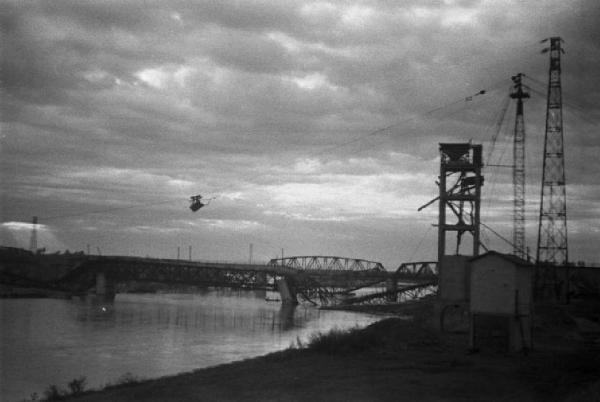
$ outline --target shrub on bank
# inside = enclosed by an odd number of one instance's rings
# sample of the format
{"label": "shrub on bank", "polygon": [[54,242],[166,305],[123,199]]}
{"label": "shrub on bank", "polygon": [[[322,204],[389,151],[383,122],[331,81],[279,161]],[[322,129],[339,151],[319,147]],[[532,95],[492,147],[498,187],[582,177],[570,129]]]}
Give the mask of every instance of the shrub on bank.
{"label": "shrub on bank", "polygon": [[139,377],[134,375],[130,372],[128,372],[117,378],[117,379],[114,383],[112,382],[105,385],[104,389],[112,388],[129,385],[136,384],[142,381],[143,381],[143,379]]}
{"label": "shrub on bank", "polygon": [[323,353],[332,354],[347,354],[365,351],[371,349],[378,344],[377,338],[374,334],[359,330],[355,328],[346,330],[334,329],[327,333],[318,333],[311,336],[307,345],[308,349]]}
{"label": "shrub on bank", "polygon": [[440,343],[439,335],[433,331],[411,322],[394,318],[390,318],[375,323],[363,329],[354,328],[347,330],[335,329],[327,333],[318,333],[311,336],[307,344],[302,346],[310,350],[330,354],[346,354],[377,350],[383,352],[397,352],[422,346],[429,347]]}
{"label": "shrub on bank", "polygon": [[22,402],[35,402],[56,401],[63,400],[69,397],[81,394],[85,392],[86,382],[87,380],[85,376],[83,376],[74,379],[68,383],[68,390],[60,387],[54,384],[48,386],[44,392],[44,395],[42,399],[40,399],[37,393],[31,394],[30,398],[22,400]]}

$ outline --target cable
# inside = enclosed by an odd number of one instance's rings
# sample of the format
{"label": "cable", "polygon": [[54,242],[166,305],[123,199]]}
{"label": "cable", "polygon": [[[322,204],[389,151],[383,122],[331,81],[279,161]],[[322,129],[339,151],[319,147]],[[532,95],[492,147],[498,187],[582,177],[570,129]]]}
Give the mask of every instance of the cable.
{"label": "cable", "polygon": [[499,238],[505,242],[509,245],[514,248],[515,247],[514,244],[503,236],[501,235],[493,229],[484,223],[480,221],[480,224],[484,227],[490,231]]}
{"label": "cable", "polygon": [[[502,147],[500,150],[500,154],[497,159],[496,163],[492,163],[492,152],[489,153],[488,159],[490,162],[485,165],[486,167],[490,166],[494,169],[488,170],[489,174],[487,182],[491,183],[490,191],[485,193],[491,194],[485,198],[486,206],[485,211],[490,211],[492,202],[493,201],[497,200],[496,194],[496,190],[498,182],[497,178],[499,174],[500,169],[498,167],[500,166],[508,146],[508,141],[502,141]],[[508,125],[503,124],[499,126],[498,125],[498,129],[494,135],[497,138],[502,130],[503,134],[509,129]],[[509,138],[508,135],[503,135],[502,138],[504,139]],[[497,147],[492,150],[497,152]],[[504,113],[505,117],[507,115],[506,110]],[[508,101],[508,106],[512,105]],[[507,98],[510,100],[510,97]]]}
{"label": "cable", "polygon": [[122,207],[117,207],[99,210],[83,212],[71,214],[57,215],[45,217],[41,217],[38,219],[46,221],[58,219],[78,216],[82,216],[101,213],[111,212],[149,206],[160,205],[174,202],[174,200],[169,200],[167,201],[156,202],[154,203],[140,204]]}
{"label": "cable", "polygon": [[[487,89],[481,90],[468,96],[460,98],[428,110],[423,113],[411,117],[385,127],[374,130],[351,140],[329,147],[313,154],[313,156],[319,156],[324,154],[351,144],[359,142],[376,135],[389,134],[391,129],[414,120],[428,116],[457,104],[461,104],[464,106],[458,110],[452,112],[448,115],[456,114],[472,103],[473,100],[487,94],[493,89],[497,88],[500,84],[504,85],[506,81],[502,80],[495,83]],[[174,201],[172,200],[164,201],[120,207],[109,208],[91,211],[68,214],[55,215],[42,218],[46,221],[77,216],[83,216],[93,214],[112,212],[150,206],[166,204]],[[225,187],[220,190],[221,193],[230,188],[234,187],[233,185]],[[212,197],[213,199],[218,197]]]}
{"label": "cable", "polygon": [[[561,99],[562,104],[570,108],[574,112],[582,113],[579,116],[583,119],[592,124],[598,124],[598,121],[591,120],[588,116],[588,111],[582,106],[570,101],[564,100],[566,99]],[[545,84],[538,80],[526,75],[523,76],[530,80],[534,85],[538,85],[541,89],[536,89],[529,87],[530,90],[538,95],[544,99],[546,98],[546,94],[541,91],[546,90],[546,84]]]}
{"label": "cable", "polygon": [[[384,133],[392,128],[396,127],[409,122],[415,120],[417,116],[411,117],[385,127],[377,129],[368,133],[355,138],[346,142],[334,145],[312,155],[319,156],[321,155],[351,144],[364,140],[372,136]],[[487,90],[482,90],[474,94],[452,101],[441,106],[436,107],[425,112],[421,115],[418,115],[418,117],[424,117],[451,106],[455,104],[472,101],[474,97],[480,96],[486,94]]]}
{"label": "cable", "polygon": [[422,237],[411,255],[409,259],[410,262],[411,260],[412,262],[413,258],[420,248],[427,235],[428,235],[433,226],[429,226],[429,227]]}
{"label": "cable", "polygon": [[[415,120],[429,115],[457,104],[463,104],[464,107],[458,110],[452,112],[442,117],[446,117],[459,112],[472,103],[476,99],[488,94],[493,90],[506,83],[506,80],[502,80],[494,83],[487,88],[467,96],[459,98],[428,110],[415,116],[410,117],[393,124],[380,128],[374,130],[345,142],[333,145],[314,153],[310,153],[305,157],[307,158],[320,156],[327,153],[354,143],[360,142],[377,135],[390,134],[391,129]],[[235,186],[233,183],[232,185],[220,188],[214,193],[222,193]],[[366,149],[363,146],[361,150]],[[215,198],[219,198],[218,194]],[[290,165],[292,162],[290,159]]]}
{"label": "cable", "polygon": [[493,153],[497,138],[502,128],[505,118],[508,107],[510,104],[510,94],[507,94],[502,105],[496,124],[496,130],[492,138],[492,142],[488,152],[486,160],[491,160],[491,154]]}
{"label": "cable", "polygon": [[[509,245],[514,249],[515,247],[515,245],[510,241],[503,236],[501,235],[489,226],[484,223],[480,221],[480,225],[487,229],[491,232]],[[531,257],[531,256],[526,250],[527,256],[526,254],[528,261]]]}

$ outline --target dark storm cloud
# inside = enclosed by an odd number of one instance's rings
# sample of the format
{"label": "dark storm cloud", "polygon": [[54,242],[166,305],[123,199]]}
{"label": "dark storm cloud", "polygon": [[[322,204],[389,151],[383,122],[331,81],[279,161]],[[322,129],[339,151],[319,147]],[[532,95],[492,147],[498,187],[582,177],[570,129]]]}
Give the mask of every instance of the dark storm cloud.
{"label": "dark storm cloud", "polygon": [[[352,250],[377,260],[378,244],[387,247],[380,259],[399,259],[416,246],[409,241],[394,251],[390,240],[425,235],[436,214],[427,211],[415,217],[414,210],[435,195],[437,142],[474,140],[487,146],[510,76],[521,71],[542,83],[535,87],[544,94],[547,71],[547,55],[539,55],[541,38],[560,34],[566,40],[563,74],[565,101],[573,104],[578,114],[569,114],[565,105],[568,180],[576,185],[577,207],[593,211],[593,200],[598,191],[596,154],[600,146],[597,133],[600,100],[598,6],[594,0],[569,2],[397,1],[324,2],[214,1],[72,1],[5,2],[1,7],[2,45],[2,175],[9,195],[4,195],[4,221],[28,220],[31,215],[50,216],[172,199],[174,203],[132,211],[58,219],[52,224],[65,243],[78,243],[77,227],[104,246],[136,250],[147,238],[169,240],[167,231],[183,238],[196,230],[199,241],[207,242],[228,239],[245,249],[252,236],[300,245],[298,251]],[[544,103],[532,98],[527,105],[528,138],[532,138],[532,173],[540,174]],[[505,223],[510,193],[510,174],[495,174],[500,184],[485,189],[504,202],[487,208],[489,219]],[[185,198],[196,192],[221,196],[201,215],[186,215]],[[365,246],[350,233],[367,233],[374,240]],[[464,99],[486,88],[486,96]],[[330,229],[345,235],[332,240]],[[119,243],[105,240],[118,232]],[[387,130],[369,135],[384,126]]]}

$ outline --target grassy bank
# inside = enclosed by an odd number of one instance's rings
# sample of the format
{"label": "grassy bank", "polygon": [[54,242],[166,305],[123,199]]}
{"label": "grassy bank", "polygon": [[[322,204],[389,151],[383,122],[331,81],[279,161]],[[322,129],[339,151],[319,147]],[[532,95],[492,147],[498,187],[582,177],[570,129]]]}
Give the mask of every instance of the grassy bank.
{"label": "grassy bank", "polygon": [[262,357],[164,378],[118,385],[102,390],[69,397],[70,401],[331,401],[586,401],[600,398],[600,357],[597,350],[590,349],[577,339],[567,343],[569,347],[546,347],[534,351],[528,356],[490,353],[468,354],[466,334],[441,334],[417,322],[398,319],[385,319],[361,330],[341,331],[314,335],[306,344],[296,345],[287,350]]}

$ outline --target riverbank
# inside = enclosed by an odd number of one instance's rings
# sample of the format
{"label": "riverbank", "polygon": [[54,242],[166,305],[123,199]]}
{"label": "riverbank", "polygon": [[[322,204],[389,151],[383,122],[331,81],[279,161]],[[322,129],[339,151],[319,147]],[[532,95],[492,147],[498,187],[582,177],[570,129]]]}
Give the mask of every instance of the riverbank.
{"label": "riverbank", "polygon": [[465,333],[441,334],[424,326],[422,322],[395,318],[383,320],[361,330],[317,336],[307,345],[257,358],[200,370],[185,374],[119,386],[70,398],[73,401],[273,401],[441,401],[582,401],[597,400],[600,396],[600,355],[598,349],[578,332],[575,320],[570,320],[565,311],[548,308],[542,314],[538,330],[537,348],[527,356],[519,354],[507,355],[490,352],[467,354],[467,337]]}

